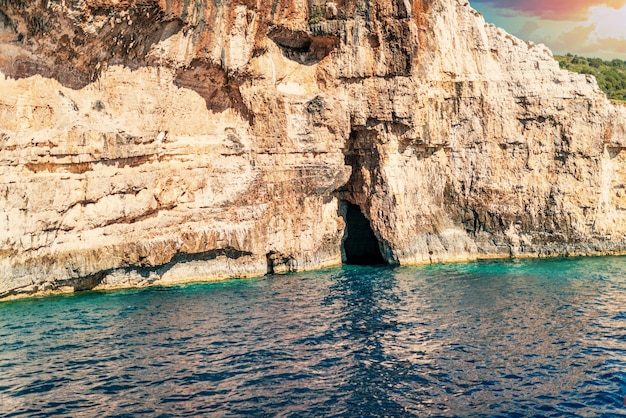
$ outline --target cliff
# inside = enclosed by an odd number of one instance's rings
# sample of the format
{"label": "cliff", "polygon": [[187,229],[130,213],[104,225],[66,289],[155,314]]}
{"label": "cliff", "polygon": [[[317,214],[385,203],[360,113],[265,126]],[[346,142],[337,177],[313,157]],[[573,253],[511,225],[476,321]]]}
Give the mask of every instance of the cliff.
{"label": "cliff", "polygon": [[489,24],[463,0],[371,0],[326,2],[295,0],[254,1],[152,0],[0,0],[0,298],[32,293],[118,287],[248,276],[337,265],[347,258],[346,236],[358,237],[366,221],[350,219],[351,213],[365,216],[385,262],[407,264],[503,257],[622,253],[626,251],[626,107],[611,105],[591,77],[562,71],[545,46],[526,43]]}

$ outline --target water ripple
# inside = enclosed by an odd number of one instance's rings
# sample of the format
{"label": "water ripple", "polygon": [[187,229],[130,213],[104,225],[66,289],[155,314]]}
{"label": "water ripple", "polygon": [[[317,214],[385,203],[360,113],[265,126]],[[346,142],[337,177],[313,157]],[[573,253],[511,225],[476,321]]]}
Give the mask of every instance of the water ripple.
{"label": "water ripple", "polygon": [[96,292],[0,304],[0,417],[75,416],[345,416],[626,416],[626,258],[584,259],[471,263],[417,268],[349,267],[321,272],[198,285],[113,292]]}

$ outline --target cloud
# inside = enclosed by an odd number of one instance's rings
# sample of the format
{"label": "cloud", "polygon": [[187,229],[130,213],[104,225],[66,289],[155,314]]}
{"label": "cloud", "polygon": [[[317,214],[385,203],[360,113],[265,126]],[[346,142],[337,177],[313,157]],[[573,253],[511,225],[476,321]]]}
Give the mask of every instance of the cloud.
{"label": "cloud", "polygon": [[596,34],[601,37],[614,37],[618,38],[622,37],[626,37],[626,4],[625,6],[617,10],[604,6],[594,6],[589,9],[590,14],[588,21],[590,23],[596,24]]}
{"label": "cloud", "polygon": [[624,56],[626,53],[626,39],[620,38],[600,38],[583,45],[581,52],[587,56],[592,57],[598,57],[605,58],[612,55],[614,57],[619,55]]}
{"label": "cloud", "polygon": [[626,60],[626,0],[574,0],[568,1],[554,0],[469,0],[484,15],[486,20],[503,28],[522,39],[545,44],[557,54],[569,53],[606,59],[619,59]]}
{"label": "cloud", "polygon": [[530,21],[526,21],[522,28],[518,30],[516,34],[522,39],[529,39],[531,38],[533,33],[534,33],[539,29],[542,27],[536,22],[532,20],[528,20]]}
{"label": "cloud", "polygon": [[574,50],[584,52],[585,46],[589,43],[590,35],[595,31],[595,25],[591,25],[587,26],[576,26],[573,30],[561,33],[555,40],[545,39],[545,43],[553,49],[557,51],[570,51]]}
{"label": "cloud", "polygon": [[471,3],[485,3],[506,13],[506,9],[527,15],[539,17],[544,19],[561,20],[568,20],[583,21],[589,16],[589,8],[595,6],[606,6],[615,9],[619,9],[626,5],[626,0],[471,0]]}
{"label": "cloud", "polygon": [[610,37],[612,38],[602,38],[598,39],[596,43],[598,47],[607,52],[621,54],[626,54],[626,39],[622,38],[616,38]]}
{"label": "cloud", "polygon": [[537,41],[545,44],[557,53],[564,53],[569,52],[590,57],[601,57],[607,59],[613,57],[624,56],[626,53],[626,38],[610,37],[597,37],[596,24],[586,25],[576,26],[572,30],[561,33],[556,38],[546,37],[537,39]]}

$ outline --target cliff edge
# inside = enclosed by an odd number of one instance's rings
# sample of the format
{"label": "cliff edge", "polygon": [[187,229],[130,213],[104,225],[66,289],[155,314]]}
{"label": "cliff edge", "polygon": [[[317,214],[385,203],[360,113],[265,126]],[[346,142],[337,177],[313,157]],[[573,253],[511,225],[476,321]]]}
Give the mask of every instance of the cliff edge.
{"label": "cliff edge", "polygon": [[381,260],[396,265],[503,257],[616,254],[626,250],[626,107],[611,105],[592,77],[562,71],[545,46],[524,42],[489,24],[464,0],[371,0],[323,2],[315,0],[233,0],[228,2],[195,0],[53,0],[45,2],[0,1],[0,299],[35,293],[133,286],[248,276],[334,266],[366,249],[348,238],[373,239]]}

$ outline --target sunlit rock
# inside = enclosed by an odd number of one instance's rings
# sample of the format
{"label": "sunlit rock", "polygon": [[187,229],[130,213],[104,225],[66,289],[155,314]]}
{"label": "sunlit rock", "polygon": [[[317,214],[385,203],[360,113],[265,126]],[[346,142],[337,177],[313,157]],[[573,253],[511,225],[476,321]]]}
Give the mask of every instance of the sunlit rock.
{"label": "sunlit rock", "polygon": [[561,71],[545,46],[526,43],[489,24],[463,0],[423,0],[223,2],[162,0],[132,1],[97,0],[33,2],[1,0],[0,12],[0,298],[22,294],[209,280],[318,268],[342,263],[347,204],[356,205],[371,228],[385,262],[405,264],[497,257],[622,253],[626,248],[626,158],[625,107],[613,106],[599,90],[593,78]]}

